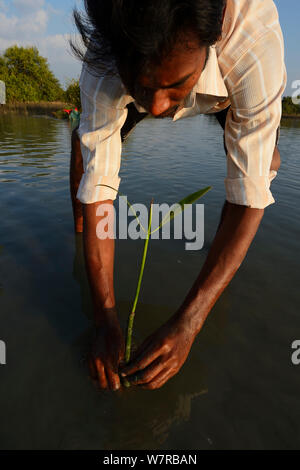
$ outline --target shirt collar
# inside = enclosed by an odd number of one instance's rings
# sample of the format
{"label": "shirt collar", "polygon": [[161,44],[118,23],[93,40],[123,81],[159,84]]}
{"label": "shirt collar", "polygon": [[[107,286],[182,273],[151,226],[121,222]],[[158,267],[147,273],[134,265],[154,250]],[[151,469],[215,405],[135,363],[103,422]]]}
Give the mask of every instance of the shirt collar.
{"label": "shirt collar", "polygon": [[204,70],[203,70],[198,81],[190,93],[185,100],[184,105],[185,108],[193,106],[196,98],[196,94],[210,95],[222,98],[227,98],[228,94],[219,65],[217,56],[215,46],[209,46],[209,57]]}

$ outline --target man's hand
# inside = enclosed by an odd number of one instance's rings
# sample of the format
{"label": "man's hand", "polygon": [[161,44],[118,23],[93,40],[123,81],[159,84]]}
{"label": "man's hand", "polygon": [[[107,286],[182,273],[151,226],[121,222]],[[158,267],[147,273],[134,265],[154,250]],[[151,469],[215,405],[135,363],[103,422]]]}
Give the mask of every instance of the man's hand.
{"label": "man's hand", "polygon": [[134,355],[130,362],[124,366],[120,368],[121,376],[125,376],[129,382],[135,385],[140,385],[144,388],[149,389],[158,389],[168,380],[178,372],[184,363],[188,355],[195,337],[191,330],[187,326],[184,322],[174,316],[166,323],[146,339]]}
{"label": "man's hand", "polygon": [[115,308],[110,309],[106,309],[106,315],[101,325],[95,326],[91,350],[89,360],[89,365],[91,376],[99,385],[101,389],[108,389],[116,391],[120,388],[120,379],[118,373],[119,365],[124,356],[125,345],[123,335],[117,316]]}

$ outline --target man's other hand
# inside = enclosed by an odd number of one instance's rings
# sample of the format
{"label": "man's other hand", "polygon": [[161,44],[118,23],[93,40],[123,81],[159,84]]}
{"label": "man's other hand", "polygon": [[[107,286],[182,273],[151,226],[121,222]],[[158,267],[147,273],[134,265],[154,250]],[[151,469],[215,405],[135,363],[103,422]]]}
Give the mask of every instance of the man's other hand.
{"label": "man's other hand", "polygon": [[183,321],[174,316],[166,323],[146,339],[138,349],[129,363],[124,366],[120,367],[121,376],[125,376],[130,383],[134,385],[139,385],[143,388],[148,389],[158,389],[180,370],[188,355],[194,340],[195,336]]}
{"label": "man's other hand", "polygon": [[108,389],[116,391],[120,388],[120,379],[118,374],[118,370],[120,362],[124,357],[125,345],[123,334],[118,320],[115,308],[107,309],[105,317],[101,323],[94,327],[94,336],[89,357],[89,367],[91,376],[99,385],[101,389]]}

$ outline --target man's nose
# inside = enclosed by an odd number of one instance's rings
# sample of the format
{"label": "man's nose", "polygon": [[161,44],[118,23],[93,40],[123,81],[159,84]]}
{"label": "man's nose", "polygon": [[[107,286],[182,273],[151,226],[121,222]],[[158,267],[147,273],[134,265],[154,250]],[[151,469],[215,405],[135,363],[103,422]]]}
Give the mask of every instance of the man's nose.
{"label": "man's nose", "polygon": [[170,108],[171,104],[167,91],[162,89],[163,90],[158,90],[154,92],[150,105],[149,112],[154,116],[158,116],[166,111]]}

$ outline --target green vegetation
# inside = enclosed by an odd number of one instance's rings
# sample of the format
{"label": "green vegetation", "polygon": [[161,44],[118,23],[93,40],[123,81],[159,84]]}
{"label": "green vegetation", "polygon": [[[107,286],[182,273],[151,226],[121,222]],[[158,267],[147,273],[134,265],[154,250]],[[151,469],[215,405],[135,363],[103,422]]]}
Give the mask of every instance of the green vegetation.
{"label": "green vegetation", "polygon": [[[297,105],[292,102],[292,98],[290,97],[284,97],[282,101],[282,114],[285,115],[299,115],[300,118],[300,105]],[[297,97],[300,98],[300,96]]]}
{"label": "green vegetation", "polygon": [[68,102],[73,104],[80,112],[81,110],[80,92],[79,81],[74,79],[69,82],[66,92],[65,90],[65,100]]}
{"label": "green vegetation", "polygon": [[0,58],[0,80],[4,81],[6,86],[6,106],[7,110],[13,109],[10,106],[34,105],[34,103],[38,103],[45,107],[49,103],[57,102],[58,106],[50,112],[57,118],[68,118],[68,115],[59,107],[63,107],[67,102],[69,107],[75,106],[81,112],[80,94],[79,81],[73,79],[69,81],[66,90],[63,90],[58,80],[51,71],[48,64],[47,59],[41,56],[37,48],[33,47],[22,47],[14,46],[7,49]]}
{"label": "green vegetation", "polygon": [[65,99],[65,92],[61,87],[59,82],[50,70],[46,59],[39,55],[37,48],[33,47],[23,47],[13,46],[6,50],[0,60],[0,79],[4,81],[6,85],[7,103],[24,102],[61,101]]}

